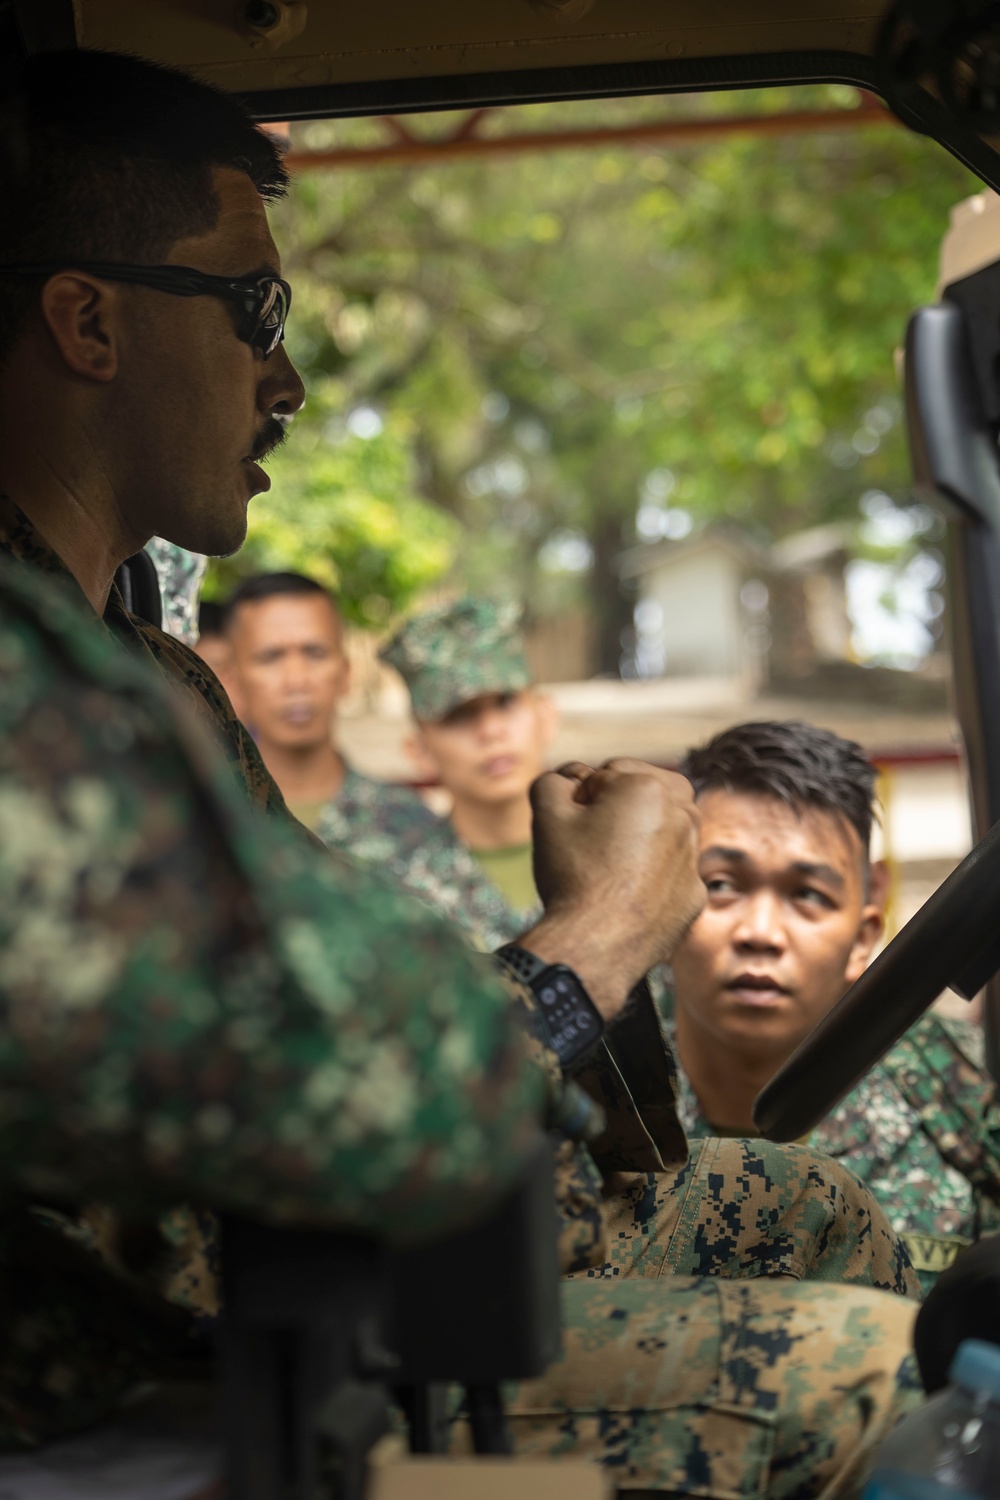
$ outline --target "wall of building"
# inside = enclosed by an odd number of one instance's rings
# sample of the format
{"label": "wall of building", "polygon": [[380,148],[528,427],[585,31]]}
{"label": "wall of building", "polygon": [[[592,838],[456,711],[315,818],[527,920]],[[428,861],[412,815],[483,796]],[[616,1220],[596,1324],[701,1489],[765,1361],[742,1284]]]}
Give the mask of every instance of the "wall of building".
{"label": "wall of building", "polygon": [[744,668],[744,624],[739,599],[743,571],[737,559],[724,550],[712,548],[692,554],[667,567],[651,570],[642,580],[641,597],[657,603],[662,611],[665,642],[665,675],[739,676]]}

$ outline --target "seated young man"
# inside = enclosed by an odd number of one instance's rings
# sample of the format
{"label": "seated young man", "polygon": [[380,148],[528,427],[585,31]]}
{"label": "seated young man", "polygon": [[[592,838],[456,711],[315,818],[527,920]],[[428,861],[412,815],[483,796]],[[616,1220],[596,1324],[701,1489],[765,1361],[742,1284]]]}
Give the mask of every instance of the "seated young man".
{"label": "seated young man", "polygon": [[415,728],[407,746],[423,778],[439,782],[453,800],[449,816],[393,828],[355,805],[332,804],[318,822],[319,835],[327,844],[388,869],[404,886],[465,926],[479,946],[490,949],[515,938],[534,918],[540,907],[532,870],[532,812],[528,789],[543,771],[556,726],[555,706],[532,686],[515,604],[467,597],[413,617],[380,654],[403,676],[410,694]]}
{"label": "seated young man", "polygon": [[[674,1020],[667,1027],[679,1067],[679,1109],[688,1136],[753,1135],[752,1103],[763,1086],[866,967],[882,930],[885,876],[869,859],[875,772],[858,745],[805,723],[743,723],[687,754],[681,768],[694,784],[700,815],[700,872],[708,890],[707,905],[673,955]],[[984,1070],[981,1032],[972,1022],[946,1020],[932,1013],[922,1019],[813,1134],[809,1143],[849,1167],[873,1190],[926,1282],[946,1267],[965,1243],[1000,1226],[1000,1112],[994,1083]]]}
{"label": "seated young man", "polygon": [[[409,621],[382,654],[408,682],[415,721],[412,748],[426,774],[435,774],[454,800],[450,816],[392,837],[385,826],[348,817],[334,804],[319,822],[320,838],[382,869],[441,913],[461,922],[483,948],[501,948],[532,922],[538,899],[532,878],[532,784],[542,771],[555,726],[554,707],[532,687],[514,606],[468,597],[427,611]],[[837,1170],[801,1148],[750,1147],[730,1141],[698,1141],[690,1153],[672,1104],[672,1064],[648,993],[635,992],[626,1023],[575,1077],[615,1123],[591,1149],[603,1178],[604,1219],[610,1257],[600,1273],[617,1278],[697,1274],[736,1276],[782,1274],[808,1279],[854,1279],[861,1265],[843,1232],[850,1194],[827,1173]],[[901,1286],[878,1251],[878,1284]],[[818,1242],[825,1244],[822,1258],[813,1254]]]}
{"label": "seated young man", "polygon": [[231,654],[230,671],[237,690],[242,718],[252,726],[261,755],[294,817],[313,831],[328,810],[352,821],[358,818],[392,832],[433,825],[434,819],[415,792],[359,773],[350,766],[335,742],[337,712],[349,688],[349,663],[344,649],[342,620],[335,600],[319,582],[295,572],[282,571],[253,575],[235,590],[226,609],[224,625],[226,643]]}

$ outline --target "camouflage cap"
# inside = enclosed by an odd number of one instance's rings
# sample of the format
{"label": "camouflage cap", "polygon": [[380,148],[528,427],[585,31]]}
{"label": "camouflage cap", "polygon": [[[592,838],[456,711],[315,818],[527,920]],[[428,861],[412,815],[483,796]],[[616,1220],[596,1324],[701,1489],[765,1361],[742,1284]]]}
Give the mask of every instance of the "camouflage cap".
{"label": "camouflage cap", "polygon": [[520,609],[515,602],[466,597],[412,617],[379,654],[381,659],[395,667],[407,683],[415,717],[433,721],[445,717],[454,707],[483,693],[518,691],[528,686],[531,680],[519,627]]}

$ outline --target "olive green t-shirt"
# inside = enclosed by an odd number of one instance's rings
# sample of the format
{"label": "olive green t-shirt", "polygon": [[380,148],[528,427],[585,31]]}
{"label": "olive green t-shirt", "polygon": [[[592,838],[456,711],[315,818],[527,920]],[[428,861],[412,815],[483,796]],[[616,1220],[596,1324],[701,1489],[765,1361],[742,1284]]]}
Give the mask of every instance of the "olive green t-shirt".
{"label": "olive green t-shirt", "polygon": [[522,911],[537,905],[538,897],[535,887],[532,866],[532,846],[530,842],[521,845],[489,850],[471,850],[474,857],[489,878],[515,910]]}
{"label": "olive green t-shirt", "polygon": [[330,798],[325,798],[318,801],[302,802],[287,802],[288,809],[296,819],[312,832],[317,832],[321,816],[329,802]]}

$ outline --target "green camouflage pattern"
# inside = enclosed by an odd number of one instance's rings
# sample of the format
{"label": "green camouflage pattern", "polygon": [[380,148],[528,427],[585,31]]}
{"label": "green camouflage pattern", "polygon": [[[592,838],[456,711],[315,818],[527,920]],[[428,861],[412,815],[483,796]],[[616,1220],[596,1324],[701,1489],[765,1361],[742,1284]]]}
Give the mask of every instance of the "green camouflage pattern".
{"label": "green camouflage pattern", "polygon": [[[234,773],[237,785],[255,806],[287,821],[304,839],[314,842],[311,834],[290,814],[280,791],[263,762],[253,738],[238,719],[218,678],[193,650],[178,639],[126,612],[118,591],[112,588],[104,616],[105,624],[128,646],[175,685],[191,710],[217,742]],[[86,611],[90,609],[76,581],[22,511],[7,497],[0,495],[0,555],[31,564],[35,569],[60,580]]]}
{"label": "green camouflage pattern", "polygon": [[[1000,1229],[1000,1109],[996,1086],[986,1070],[981,1029],[969,1022],[929,1014],[924,1016],[810,1136],[810,1145],[851,1170],[870,1188],[897,1234],[903,1238],[926,1291],[966,1243]],[[678,1065],[678,1109],[687,1134],[692,1139],[710,1136],[713,1127],[703,1117],[689,1080]],[[667,1035],[676,1051],[674,1026],[667,1022]]]}
{"label": "green camouflage pattern", "polygon": [[402,841],[409,838],[419,838],[422,832],[431,830],[439,820],[415,792],[403,786],[361,774],[345,761],[345,776],[339,792],[325,806],[317,825],[318,836],[329,848],[348,853],[378,868],[390,865],[396,858]]}
{"label": "green camouflage pattern", "polygon": [[564,1352],[542,1377],[508,1391],[508,1408],[515,1448],[519,1456],[584,1458],[603,1464],[623,1500],[663,1493],[724,1500],[853,1500],[860,1494],[873,1452],[897,1419],[923,1401],[910,1346],[915,1304],[858,1287],[679,1277],[666,1281],[569,1282],[564,1289]]}
{"label": "green camouflage pattern", "polygon": [[454,831],[448,819],[434,816],[415,796],[416,808],[395,796],[365,791],[365,795],[335,799],[322,814],[317,827],[318,837],[331,848],[342,851],[379,868],[442,915],[462,926],[474,943],[484,951],[492,951],[519,936],[536,923],[542,911],[539,906],[523,910],[514,909]]}
{"label": "green camouflage pattern", "polygon": [[201,584],[207,567],[207,558],[165,541],[157,536],[150,540],[145,549],[154,562],[159,582],[162,607],[162,627],[167,632],[193,648],[198,638],[198,609]]}
{"label": "green camouflage pattern", "polygon": [[520,607],[513,602],[468,597],[436,607],[411,618],[380,652],[380,659],[398,669],[409,690],[413,715],[419,720],[438,721],[460,704],[485,693],[516,692],[528,687],[531,680],[519,627]]}
{"label": "green camouflage pattern", "polygon": [[[541,1076],[526,1060],[524,1033],[492,968],[425,907],[348,861],[318,856],[277,822],[254,816],[196,727],[178,713],[169,694],[58,586],[4,560],[0,574],[0,867],[0,1140],[6,1192],[34,1202],[98,1200],[132,1221],[182,1201],[276,1219],[319,1222],[404,1240],[473,1217],[512,1180],[541,1102]],[[32,1308],[3,1277],[21,1339],[5,1337],[0,1357],[0,1442],[28,1441],[88,1417],[94,1398],[94,1372],[74,1378],[74,1343],[65,1336],[73,1298]],[[33,1409],[22,1392],[39,1380],[48,1403]],[[25,1238],[9,1214],[4,1227],[21,1245]],[[170,1245],[155,1261],[158,1287]],[[14,1261],[32,1266],[39,1256],[14,1253]]]}
{"label": "green camouflage pattern", "polygon": [[[179,1351],[197,1344],[202,1321],[170,1305],[160,1290],[211,1314],[213,1208],[348,1225],[398,1237],[462,1218],[509,1180],[538,1103],[539,1079],[512,1031],[502,985],[446,925],[351,862],[315,860],[305,839],[255,817],[210,749],[155,681],[151,663],[195,697],[187,651],[140,630],[111,602],[111,633],[27,569],[0,565],[0,806],[5,812],[0,987],[6,1024],[0,1031],[0,1121],[9,1205],[3,1220],[0,1316],[7,1336],[0,1352],[0,1443],[23,1445],[96,1420]],[[770,1487],[798,1465],[798,1495],[816,1494],[861,1439],[901,1411],[910,1397],[898,1373],[909,1329],[906,1299],[871,1292],[867,1323],[855,1288],[825,1287],[824,1300],[845,1310],[836,1368],[788,1331],[798,1307],[812,1308],[815,1289],[759,1280],[769,1273],[766,1252],[728,1292],[666,1276],[653,1287],[654,1250],[628,1270],[609,1262],[567,1287],[568,1351],[554,1371],[550,1411],[517,1411],[518,1446],[598,1455],[631,1490],[647,1484],[724,1499],[743,1463],[745,1422],[781,1429]],[[560,1142],[564,1264],[600,1260],[605,1217],[585,1151]],[[771,1212],[752,1191],[757,1159],[729,1154],[709,1176],[722,1219],[732,1198],[743,1228],[722,1272],[770,1231]],[[708,1368],[742,1336],[749,1364],[739,1423],[732,1420],[732,1389]],[[664,1137],[660,1115],[621,1076],[618,1115],[648,1125],[651,1150]],[[701,1234],[696,1185],[683,1194],[663,1184],[661,1213]],[[72,1224],[19,1205],[86,1196],[107,1206]],[[239,746],[210,692],[203,708],[236,766]],[[680,1369],[689,1373],[685,1414],[662,1415]],[[858,1240],[871,1240],[876,1217],[854,1185]],[[846,1386],[864,1393],[867,1427],[845,1418]],[[881,1349],[881,1386],[869,1392],[871,1347]],[[608,1067],[630,1068],[629,1049],[616,1039]],[[557,1084],[556,1058],[535,1041],[536,1057]],[[888,1285],[873,1256],[858,1280]],[[664,1239],[655,1212],[641,1217],[651,1242]],[[508,979],[506,991],[532,1015],[526,995]],[[823,1264],[823,1242],[802,1260]],[[264,782],[248,798],[267,806]]]}

